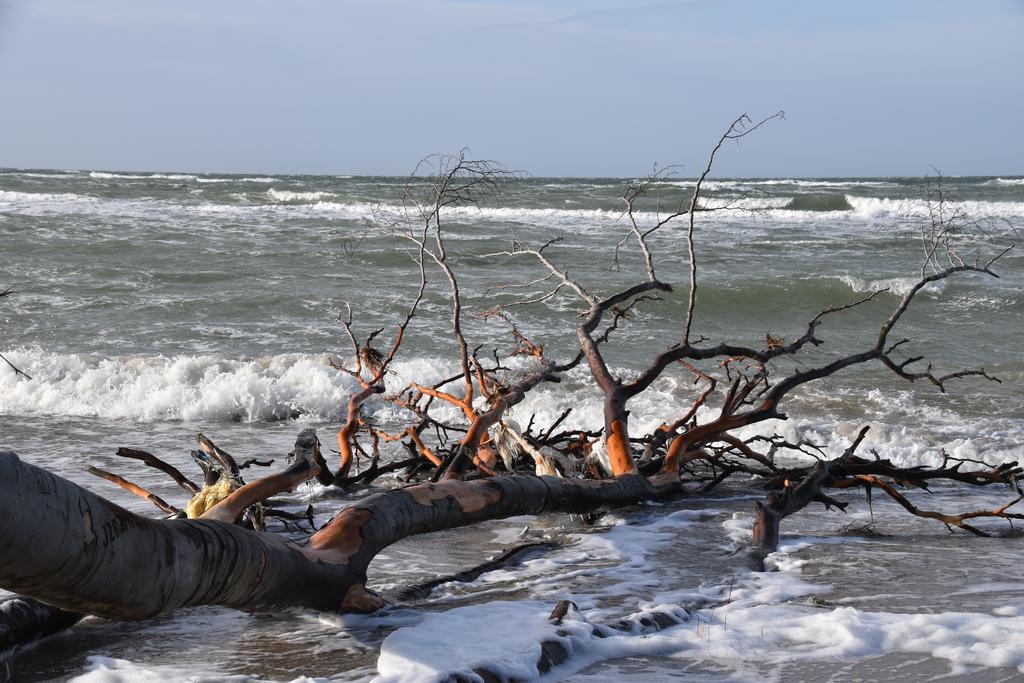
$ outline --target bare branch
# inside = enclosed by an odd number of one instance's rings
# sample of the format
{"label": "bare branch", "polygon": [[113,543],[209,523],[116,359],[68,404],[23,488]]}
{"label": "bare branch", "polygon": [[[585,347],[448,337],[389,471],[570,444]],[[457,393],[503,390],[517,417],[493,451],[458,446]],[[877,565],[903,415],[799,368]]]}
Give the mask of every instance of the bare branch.
{"label": "bare branch", "polygon": [[687,240],[687,246],[689,258],[689,287],[686,312],[682,340],[683,347],[689,345],[692,322],[696,303],[697,285],[697,263],[694,242],[694,218],[703,185],[713,166],[716,154],[727,140],[738,140],[753,132],[773,119],[784,119],[785,115],[782,110],[773,115],[755,123],[745,114],[737,118],[722,135],[710,154],[705,167],[695,185],[688,213]]}
{"label": "bare branch", "polygon": [[181,512],[179,509],[163,500],[163,499],[140,486],[117,475],[93,466],[88,466],[87,471],[93,475],[111,482],[123,489],[134,495],[149,501],[160,510],[170,515],[176,515]]}

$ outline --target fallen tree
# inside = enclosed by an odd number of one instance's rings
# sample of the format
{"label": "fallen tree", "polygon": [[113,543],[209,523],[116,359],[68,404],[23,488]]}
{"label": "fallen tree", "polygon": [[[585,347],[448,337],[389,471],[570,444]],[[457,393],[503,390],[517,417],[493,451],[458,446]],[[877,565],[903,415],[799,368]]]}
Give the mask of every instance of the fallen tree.
{"label": "fallen tree", "polygon": [[[509,249],[485,258],[532,259],[542,271],[536,280],[516,287],[548,286],[482,312],[509,325],[513,346],[484,360],[466,338],[461,283],[445,249],[445,213],[451,206],[476,204],[497,191],[509,174],[495,164],[459,156],[436,158],[408,182],[400,211],[377,215],[380,229],[409,244],[420,275],[418,289],[385,354],[373,347],[379,328],[360,341],[351,307],[340,319],[352,347],[352,358],[331,363],[358,384],[342,411],[336,467],[328,463],[312,429],[299,433],[288,469],[246,483],[242,470],[265,462],[241,463],[202,434],[193,457],[204,473],[202,487],[154,454],[123,448],[117,454],[165,472],[190,496],[183,506],[166,501],[117,474],[95,469],[91,472],[151,502],[169,517],[156,519],[135,514],[7,452],[0,453],[0,587],[25,597],[0,613],[0,648],[64,628],[84,614],[124,620],[144,619],[185,606],[219,605],[251,611],[298,607],[337,612],[369,612],[385,604],[369,582],[368,565],[381,550],[406,537],[515,515],[588,511],[669,496],[700,495],[739,475],[768,489],[767,499],[757,504],[752,549],[759,559],[777,547],[782,520],[812,503],[846,509],[829,491],[856,488],[883,491],[911,513],[983,535],[971,519],[1024,519],[1010,509],[1020,496],[995,509],[948,513],[918,509],[900,490],[943,480],[973,485],[1016,484],[1022,471],[1014,461],[993,466],[949,459],[939,468],[905,468],[856,454],[867,428],[835,459],[821,445],[788,442],[778,434],[741,436],[744,427],[787,419],[786,400],[803,385],[832,377],[853,366],[875,363],[907,381],[924,380],[943,392],[954,379],[999,380],[980,368],[938,373],[919,356],[899,356],[909,340],[893,337],[902,318],[928,284],[963,275],[993,277],[1002,249],[986,258],[963,259],[959,246],[970,226],[959,217],[933,219],[920,232],[926,257],[917,281],[880,322],[872,345],[781,369],[776,365],[825,344],[820,331],[830,317],[877,302],[880,292],[821,310],[790,340],[767,335],[763,347],[703,339],[693,329],[698,300],[697,213],[721,209],[707,204],[704,182],[721,147],[761,127],[744,116],[733,122],[717,143],[691,195],[674,207],[657,206],[657,220],[644,222],[636,209],[666,179],[661,172],[628,187],[623,197],[627,230],[613,256],[633,243],[643,263],[643,277],[619,291],[599,293],[557,264],[557,238],[536,247],[516,240]],[[672,292],[673,285],[657,277],[653,235],[682,222],[689,256],[685,304],[680,316],[680,332],[631,377],[618,376],[606,359],[615,334],[641,307]],[[428,289],[428,265],[442,274],[451,309],[447,324],[458,355],[459,373],[433,385],[410,383],[389,394],[384,382]],[[604,402],[604,427],[593,431],[557,430],[569,411],[550,424],[519,427],[507,415],[529,392],[584,364]],[[407,485],[379,492],[344,506],[324,527],[290,538],[269,529],[268,519],[312,525],[312,517],[274,508],[272,497],[315,479],[324,487],[319,505],[337,505],[338,493],[404,468]],[[574,328],[576,355],[556,362],[520,330],[510,312],[520,306],[538,306],[564,294],[579,302],[582,320]],[[629,403],[669,371],[682,371],[693,379],[694,394],[685,412],[663,416],[662,426],[641,436],[631,433]],[[409,422],[389,432],[363,418],[363,404],[375,397],[399,407]],[[786,451],[815,458],[812,465],[783,467],[776,456]],[[408,456],[381,465],[381,446],[401,442]],[[351,473],[362,454],[371,459],[368,468]],[[444,417],[438,404],[455,408],[459,418]],[[516,356],[527,358],[526,365],[509,363]]]}

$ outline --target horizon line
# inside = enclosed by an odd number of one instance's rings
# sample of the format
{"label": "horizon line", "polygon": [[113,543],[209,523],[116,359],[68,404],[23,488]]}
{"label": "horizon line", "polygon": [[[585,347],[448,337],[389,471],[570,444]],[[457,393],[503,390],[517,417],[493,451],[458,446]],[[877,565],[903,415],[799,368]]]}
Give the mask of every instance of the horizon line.
{"label": "horizon line", "polygon": [[[0,173],[40,172],[57,174],[62,173],[104,173],[137,174],[143,179],[145,174],[189,175],[196,176],[247,176],[334,177],[340,179],[373,178],[407,179],[413,176],[406,174],[342,172],[282,172],[260,171],[208,171],[173,169],[134,169],[88,168],[18,167],[0,166]],[[931,174],[907,175],[805,175],[790,174],[773,176],[738,176],[715,175],[714,178],[729,180],[775,180],[794,179],[798,180],[867,179],[919,179],[940,177],[968,179],[973,178],[1024,178],[1024,173],[1015,173],[952,175],[939,172]],[[627,180],[650,176],[628,175],[536,175],[521,171],[512,171],[508,180],[548,179],[565,180],[590,179]],[[695,180],[700,176],[669,175],[664,180]]]}

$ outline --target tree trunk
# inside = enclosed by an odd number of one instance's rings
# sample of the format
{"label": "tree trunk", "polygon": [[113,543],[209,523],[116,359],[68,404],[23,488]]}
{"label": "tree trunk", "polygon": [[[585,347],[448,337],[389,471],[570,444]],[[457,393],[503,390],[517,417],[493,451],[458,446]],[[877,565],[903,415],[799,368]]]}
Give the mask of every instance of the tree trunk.
{"label": "tree trunk", "polygon": [[13,453],[0,453],[0,548],[0,587],[63,609],[115,619],[143,619],[187,605],[214,604],[253,609],[301,605],[322,607],[333,603],[340,606],[347,585],[352,584],[344,567],[326,564],[308,557],[302,549],[271,534],[252,532],[233,524],[206,520],[156,520],[133,514],[74,484],[19,460]]}
{"label": "tree trunk", "polygon": [[123,620],[143,619],[184,606],[215,604],[253,611],[295,606],[327,611],[366,612],[384,603],[365,588],[367,565],[380,550],[407,536],[499,518],[552,511],[585,512],[603,505],[619,505],[680,492],[679,477],[660,475],[651,480],[634,474],[603,481],[570,480],[552,477],[516,476],[417,485],[372,495],[342,511],[303,548],[275,536],[214,520],[156,520],[133,514],[68,481],[21,461],[14,453],[0,451],[0,548],[0,587],[70,611]]}

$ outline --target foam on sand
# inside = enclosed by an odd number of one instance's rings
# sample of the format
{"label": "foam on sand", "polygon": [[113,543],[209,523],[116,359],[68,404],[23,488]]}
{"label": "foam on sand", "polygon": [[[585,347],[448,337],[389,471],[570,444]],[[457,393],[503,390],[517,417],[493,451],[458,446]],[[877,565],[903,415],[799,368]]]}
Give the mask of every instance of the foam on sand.
{"label": "foam on sand", "polygon": [[[101,656],[88,656],[87,672],[70,679],[69,683],[161,683],[172,680],[185,681],[216,681],[226,683],[252,681],[251,677],[243,675],[233,675],[209,674],[197,675],[192,668],[184,668],[172,666],[142,666],[126,660]],[[310,679],[295,679],[297,681]]]}
{"label": "foam on sand", "polygon": [[[963,673],[969,667],[1010,667],[1024,673],[1024,618],[1013,608],[985,612],[895,613],[825,605],[806,600],[829,587],[807,582],[801,574],[805,563],[791,554],[811,544],[804,541],[789,541],[768,559],[774,571],[745,573],[732,587],[719,586],[717,593],[726,599],[698,609],[686,610],[675,601],[684,594],[665,591],[666,603],[648,602],[614,631],[601,623],[602,610],[572,611],[560,626],[547,620],[553,602],[537,600],[487,602],[426,615],[421,623],[397,629],[384,640],[378,662],[379,683],[413,680],[439,681],[456,674],[470,675],[481,668],[507,678],[530,680],[541,676],[537,666],[543,644],[557,643],[568,656],[553,672],[555,680],[596,662],[636,656],[673,656],[735,669],[742,664],[779,664],[806,661],[853,661],[889,654],[923,655],[947,662],[952,673]],[[639,588],[651,580],[643,564],[626,563],[630,571],[622,572],[622,566],[600,572],[604,580],[617,576]],[[651,619],[642,616],[661,612],[681,622],[663,629],[651,627]],[[616,527],[621,539],[645,527]],[[818,542],[857,542],[832,537]]]}

